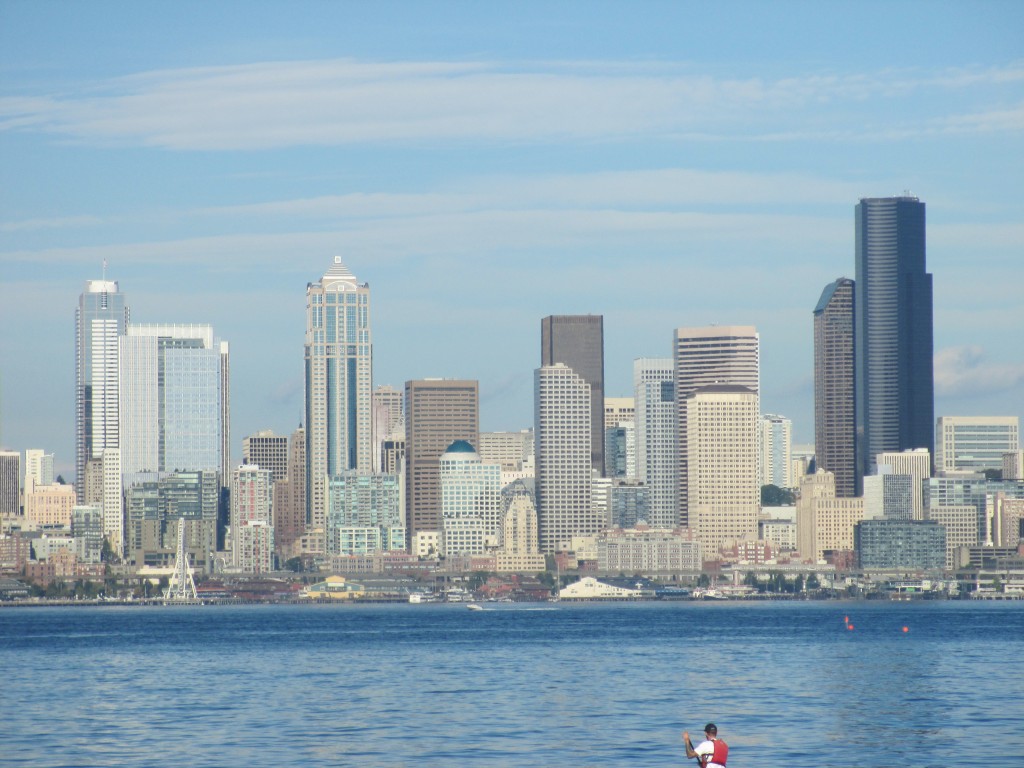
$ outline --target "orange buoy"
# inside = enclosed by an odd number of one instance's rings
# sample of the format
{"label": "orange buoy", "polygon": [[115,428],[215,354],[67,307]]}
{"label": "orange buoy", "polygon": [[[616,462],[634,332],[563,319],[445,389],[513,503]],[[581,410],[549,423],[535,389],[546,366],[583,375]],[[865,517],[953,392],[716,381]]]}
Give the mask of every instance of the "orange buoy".
{"label": "orange buoy", "polygon": [[852,630],[854,629],[854,625],[848,623],[846,626],[847,630]]}
{"label": "orange buoy", "polygon": [[909,632],[909,628],[907,626],[903,626],[901,630],[905,633]]}

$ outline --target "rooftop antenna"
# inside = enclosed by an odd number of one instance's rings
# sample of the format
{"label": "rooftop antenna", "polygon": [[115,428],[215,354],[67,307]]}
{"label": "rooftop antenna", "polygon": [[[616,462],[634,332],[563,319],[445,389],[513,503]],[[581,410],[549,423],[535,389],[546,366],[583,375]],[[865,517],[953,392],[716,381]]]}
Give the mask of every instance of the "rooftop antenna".
{"label": "rooftop antenna", "polygon": [[102,261],[102,280],[105,284],[106,278],[107,260],[105,257]]}

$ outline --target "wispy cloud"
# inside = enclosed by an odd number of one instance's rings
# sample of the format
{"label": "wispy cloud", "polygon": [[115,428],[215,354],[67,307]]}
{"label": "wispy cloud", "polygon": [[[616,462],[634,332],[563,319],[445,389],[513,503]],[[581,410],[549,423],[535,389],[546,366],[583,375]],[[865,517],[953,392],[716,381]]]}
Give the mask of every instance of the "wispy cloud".
{"label": "wispy cloud", "polygon": [[0,130],[42,131],[82,142],[156,147],[180,150],[251,150],[290,146],[319,146],[390,142],[606,140],[642,136],[769,139],[814,135],[824,138],[849,134],[850,113],[837,108],[827,124],[809,125],[808,115],[819,114],[821,104],[844,105],[855,113],[866,104],[883,105],[892,118],[886,127],[866,130],[867,136],[894,137],[940,131],[951,133],[1017,132],[1021,130],[1020,106],[958,107],[939,99],[940,112],[919,118],[920,109],[906,111],[902,104],[917,94],[1003,92],[1024,82],[1024,65],[937,72],[887,71],[850,75],[811,75],[770,80],[758,76],[718,77],[694,72],[684,65],[568,62],[370,62],[350,60],[322,60],[154,71],[104,82],[77,92],[0,99]]}
{"label": "wispy cloud", "polygon": [[993,362],[989,360],[986,350],[981,346],[967,345],[942,349],[936,352],[934,360],[936,393],[941,396],[981,396],[1008,391],[1024,385],[1024,362]]}
{"label": "wispy cloud", "polygon": [[41,218],[4,222],[0,222],[0,231],[9,233],[71,228],[87,227],[99,224],[102,220],[98,217],[81,215],[67,217]]}

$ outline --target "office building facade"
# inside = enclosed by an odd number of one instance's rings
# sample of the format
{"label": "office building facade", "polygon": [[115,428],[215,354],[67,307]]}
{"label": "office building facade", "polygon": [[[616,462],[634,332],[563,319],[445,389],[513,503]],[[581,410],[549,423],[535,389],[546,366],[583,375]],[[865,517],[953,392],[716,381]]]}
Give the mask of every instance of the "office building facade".
{"label": "office building facade", "polygon": [[[674,392],[676,400],[676,423],[679,452],[677,501],[680,513],[679,525],[690,526],[690,499],[688,490],[690,475],[688,468],[689,440],[687,425],[688,402],[691,395],[699,389],[710,385],[734,385],[747,388],[757,397],[759,393],[759,336],[754,326],[714,326],[697,328],[685,327],[676,329],[674,343]],[[757,454],[756,449],[752,465],[756,474]],[[756,443],[756,419],[751,438]]]}
{"label": "office building facade", "polygon": [[406,549],[406,531],[399,476],[389,474],[369,474],[351,470],[339,475],[331,476],[328,481],[327,553],[334,555],[362,555]]}
{"label": "office building facade", "polygon": [[933,300],[932,277],[926,270],[925,205],[915,197],[865,198],[856,205],[855,360],[855,385],[858,456],[863,474],[870,474],[873,459],[881,452],[925,448],[934,456]]}
{"label": "office building facade", "polygon": [[270,470],[274,484],[288,478],[288,438],[284,436],[279,436],[268,430],[263,430],[242,439],[242,463],[246,465],[255,465],[263,469]]}
{"label": "office building facade", "polygon": [[306,294],[305,381],[305,423],[307,474],[306,481],[307,523],[315,527],[323,527],[326,516],[326,477],[350,470],[373,472],[372,397],[372,352],[370,290],[369,283],[359,283],[338,256],[318,282],[308,284]]}
{"label": "office building facade", "polygon": [[124,334],[129,321],[129,309],[124,294],[120,293],[117,282],[107,280],[89,280],[80,296],[75,316],[75,399],[76,465],[75,488],[79,501],[83,501],[85,472],[87,462],[94,457],[98,458],[106,447],[118,448],[120,435],[119,418],[119,379],[118,368],[119,340]]}
{"label": "office building facade", "polygon": [[636,465],[638,478],[648,486],[649,522],[652,527],[672,529],[678,525],[680,517],[677,503],[679,458],[676,437],[677,412],[675,399],[674,362],[672,358],[639,358],[634,360],[633,373],[637,452]]}
{"label": "office building facade", "polygon": [[535,371],[536,495],[540,549],[546,554],[568,549],[573,536],[595,534],[605,525],[606,517],[592,505],[592,478],[595,471],[591,448],[593,401],[589,383],[572,368],[560,362],[550,366],[543,366]]}
{"label": "office building facade", "polygon": [[943,571],[946,563],[946,530],[939,522],[904,520],[865,520],[856,524],[854,528],[854,544],[858,557],[859,567],[866,570],[918,571]]}
{"label": "office building facade", "polygon": [[21,454],[17,451],[0,450],[0,517],[14,517],[21,514]]}
{"label": "office building facade", "polygon": [[938,418],[936,423],[935,444],[936,451],[935,462],[936,472],[948,473],[969,472],[1003,471],[1003,454],[1019,451],[1019,416],[991,416],[963,417],[945,416]]}
{"label": "office building facade", "polygon": [[138,473],[184,471],[224,471],[224,433],[230,428],[223,422],[225,393],[222,372],[226,351],[210,325],[202,324],[130,324],[120,340],[120,441],[121,465],[126,485],[131,485]]}
{"label": "office building facade", "polygon": [[694,528],[708,559],[716,559],[723,542],[757,534],[760,505],[760,487],[758,483],[758,396],[752,389],[736,385],[708,385],[689,394],[686,405],[688,489],[689,495],[689,527]]}
{"label": "office building facade", "polygon": [[479,441],[479,385],[477,381],[448,379],[426,379],[405,382],[406,439],[405,473],[406,526],[410,542],[419,531],[440,531],[442,519],[440,483],[440,457],[454,441],[464,440],[474,446]]}
{"label": "office building facade", "polygon": [[796,487],[792,471],[791,451],[792,445],[792,421],[784,416],[773,414],[763,414],[759,422],[759,466],[761,471],[759,485],[774,485],[780,488],[790,489]]}
{"label": "office building facade", "polygon": [[825,287],[814,312],[814,400],[816,468],[834,473],[837,497],[853,497],[861,494],[863,473],[857,458],[855,382],[855,335],[854,280],[847,278],[840,278]]}
{"label": "office building facade", "polygon": [[541,339],[541,367],[548,367],[561,363],[570,368],[588,384],[591,398],[590,409],[590,447],[592,468],[601,476],[606,476],[604,454],[605,420],[604,352],[603,345],[603,315],[554,315],[542,318]]}

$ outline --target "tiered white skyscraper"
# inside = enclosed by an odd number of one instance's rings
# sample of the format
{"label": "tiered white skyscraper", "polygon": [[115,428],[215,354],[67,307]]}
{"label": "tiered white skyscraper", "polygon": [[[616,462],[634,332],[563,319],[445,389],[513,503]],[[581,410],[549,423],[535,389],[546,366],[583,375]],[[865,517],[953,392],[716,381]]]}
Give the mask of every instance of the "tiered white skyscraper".
{"label": "tiered white skyscraper", "polygon": [[373,469],[372,444],[372,349],[370,315],[370,290],[368,282],[360,284],[338,256],[319,282],[307,284],[305,358],[305,412],[307,477],[307,523],[317,527],[325,526],[327,508],[325,477],[349,470],[371,473]]}

